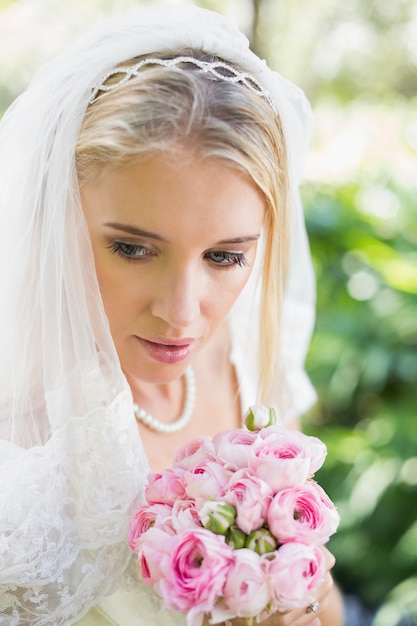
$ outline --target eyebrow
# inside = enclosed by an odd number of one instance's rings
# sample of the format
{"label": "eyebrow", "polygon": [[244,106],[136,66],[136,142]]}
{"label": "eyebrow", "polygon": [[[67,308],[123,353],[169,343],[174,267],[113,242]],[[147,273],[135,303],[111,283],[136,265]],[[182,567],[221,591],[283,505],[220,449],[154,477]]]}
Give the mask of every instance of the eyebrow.
{"label": "eyebrow", "polygon": [[[103,224],[108,227],[128,233],[136,236],[152,238],[157,240],[166,242],[167,240],[163,237],[155,233],[141,229],[132,226],[119,223],[112,222]],[[256,234],[254,235],[249,235],[232,238],[228,239],[224,239],[217,242],[216,245],[223,244],[236,244],[254,241],[258,240],[261,234]]]}
{"label": "eyebrow", "polygon": [[118,230],[137,236],[143,237],[147,237],[162,241],[167,241],[162,237],[154,233],[128,225],[123,225],[125,224],[110,222],[112,223],[107,223],[103,224],[107,227],[110,227],[114,229]]}
{"label": "eyebrow", "polygon": [[244,236],[228,239],[221,240],[216,244],[225,244],[244,243],[246,242],[257,241],[261,235],[257,234],[255,235],[250,235]]}

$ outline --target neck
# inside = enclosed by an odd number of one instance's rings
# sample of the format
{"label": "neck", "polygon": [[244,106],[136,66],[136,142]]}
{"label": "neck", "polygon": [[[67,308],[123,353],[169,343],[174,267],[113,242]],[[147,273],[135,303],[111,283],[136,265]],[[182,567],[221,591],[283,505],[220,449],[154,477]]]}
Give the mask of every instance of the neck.
{"label": "neck", "polygon": [[185,428],[188,424],[193,414],[195,405],[195,397],[196,393],[194,372],[190,366],[184,374],[184,398],[182,404],[182,410],[179,416],[174,420],[167,423],[158,419],[136,403],[135,402],[133,408],[136,419],[141,423],[152,430],[163,433],[172,433],[177,432]]}
{"label": "neck", "polygon": [[156,418],[163,422],[169,422],[176,418],[180,413],[182,409],[184,398],[184,385],[182,376],[172,381],[164,383],[150,383],[138,380],[128,376],[127,377],[128,382],[131,389],[134,402]]}

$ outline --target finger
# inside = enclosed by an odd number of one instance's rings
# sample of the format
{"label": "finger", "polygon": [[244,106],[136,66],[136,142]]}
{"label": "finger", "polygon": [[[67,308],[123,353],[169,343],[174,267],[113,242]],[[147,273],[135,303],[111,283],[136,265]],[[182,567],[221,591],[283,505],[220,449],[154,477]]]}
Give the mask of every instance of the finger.
{"label": "finger", "polygon": [[275,613],[270,621],[262,622],[262,625],[271,626],[321,626],[320,616],[325,608],[324,609],[320,603],[319,606],[316,610],[317,612],[311,610],[311,605],[304,608],[294,609],[285,613]]}
{"label": "finger", "polygon": [[326,560],[327,567],[328,569],[332,569],[334,567],[336,560],[334,556],[326,547],[322,546],[322,550],[325,558]]}
{"label": "finger", "polygon": [[314,590],[313,594],[316,599],[320,602],[321,607],[325,607],[327,602],[328,597],[333,587],[333,579],[330,573],[328,572],[325,577],[321,584]]}

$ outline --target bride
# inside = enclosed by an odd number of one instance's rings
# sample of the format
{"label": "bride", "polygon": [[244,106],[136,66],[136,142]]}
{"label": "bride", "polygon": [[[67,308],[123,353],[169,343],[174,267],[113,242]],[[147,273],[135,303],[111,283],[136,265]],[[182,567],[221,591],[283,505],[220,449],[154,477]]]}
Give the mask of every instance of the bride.
{"label": "bride", "polygon": [[[193,6],[160,6],[101,26],[65,54],[45,66],[3,118],[0,134],[2,316],[0,330],[0,473],[3,507],[0,517],[0,622],[8,626],[185,625],[184,615],[161,609],[155,596],[140,583],[126,539],[129,516],[141,500],[149,471],[157,472],[170,465],[177,448],[191,438],[239,426],[246,407],[259,401],[276,408],[289,427],[298,427],[297,418],[315,398],[302,366],[313,323],[314,282],[297,188],[310,135],[311,112],[301,91],[270,69],[249,50],[246,39],[223,17]],[[339,596],[329,573],[314,594],[317,600],[309,607],[271,616],[265,625],[341,625]],[[329,569],[335,559],[326,551]]]}

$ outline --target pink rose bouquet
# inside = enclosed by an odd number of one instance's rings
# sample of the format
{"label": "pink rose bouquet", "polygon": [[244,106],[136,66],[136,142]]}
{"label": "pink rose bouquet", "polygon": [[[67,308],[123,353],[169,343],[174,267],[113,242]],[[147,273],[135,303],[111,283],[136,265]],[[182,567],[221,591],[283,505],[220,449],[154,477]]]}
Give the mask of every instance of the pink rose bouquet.
{"label": "pink rose bouquet", "polygon": [[220,433],[213,438],[202,437],[189,442],[177,452],[172,468],[150,476],[145,493],[147,502],[136,511],[129,526],[128,544],[137,555],[142,581],[154,588],[166,607],[186,613],[188,626],[201,626],[205,614],[209,614],[211,623],[220,623],[236,617],[246,618],[248,624],[265,619],[273,612],[308,606],[314,597],[312,593],[326,573],[326,564],[321,547],[337,529],[339,516],[332,502],[313,477],[324,461],[327,450],[319,439],[276,425],[275,410],[256,405],[247,412],[244,428]]}

